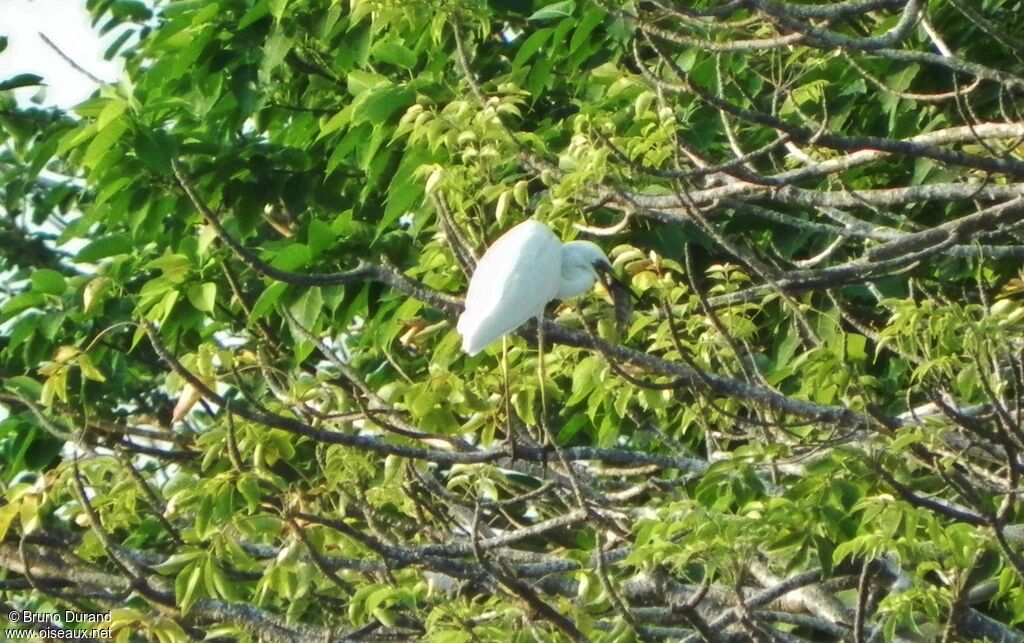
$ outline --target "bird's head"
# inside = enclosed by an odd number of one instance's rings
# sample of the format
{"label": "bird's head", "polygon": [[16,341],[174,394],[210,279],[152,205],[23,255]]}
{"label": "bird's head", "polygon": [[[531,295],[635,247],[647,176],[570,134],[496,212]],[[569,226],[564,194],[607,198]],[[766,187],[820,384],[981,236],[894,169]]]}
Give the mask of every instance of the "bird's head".
{"label": "bird's head", "polygon": [[633,309],[631,301],[635,296],[631,289],[618,279],[607,256],[601,248],[593,242],[580,240],[563,244],[562,267],[562,289],[559,294],[560,298],[565,299],[582,294],[592,288],[597,281],[601,282],[609,292],[615,304],[616,317],[620,327],[626,322]]}
{"label": "bird's head", "polygon": [[602,249],[595,243],[581,240],[568,242],[563,245],[562,256],[562,269],[564,277],[574,273],[584,273],[592,276],[591,285],[604,273],[611,273],[611,263]]}

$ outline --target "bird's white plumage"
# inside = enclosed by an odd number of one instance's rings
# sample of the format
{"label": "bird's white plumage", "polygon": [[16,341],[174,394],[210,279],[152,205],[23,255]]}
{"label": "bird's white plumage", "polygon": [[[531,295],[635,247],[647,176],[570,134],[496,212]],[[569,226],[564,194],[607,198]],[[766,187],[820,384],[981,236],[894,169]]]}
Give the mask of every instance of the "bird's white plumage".
{"label": "bird's white plumage", "polygon": [[509,230],[490,246],[478,263],[471,279],[465,302],[465,309],[458,322],[457,329],[463,338],[463,350],[474,356],[489,344],[542,312],[544,307],[557,293],[559,281],[543,278],[547,275],[559,275],[561,271],[561,243],[548,227],[534,220],[527,220]]}
{"label": "bird's white plumage", "polygon": [[465,310],[458,320],[457,329],[463,339],[463,351],[474,356],[487,346],[532,318],[542,316],[545,305],[553,299],[576,296],[590,289],[597,279],[594,262],[607,263],[607,259],[598,246],[589,242],[572,242],[564,245],[546,225],[533,220],[527,220],[509,230],[490,246],[480,260],[471,279],[465,303]]}

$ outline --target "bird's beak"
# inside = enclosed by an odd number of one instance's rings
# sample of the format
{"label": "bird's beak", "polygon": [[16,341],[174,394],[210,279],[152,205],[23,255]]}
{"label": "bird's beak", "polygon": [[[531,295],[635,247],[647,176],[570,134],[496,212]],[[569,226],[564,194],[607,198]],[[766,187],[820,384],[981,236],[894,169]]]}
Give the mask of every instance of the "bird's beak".
{"label": "bird's beak", "polygon": [[603,264],[596,264],[595,269],[599,279],[611,295],[614,304],[616,321],[620,331],[623,332],[633,310],[633,301],[638,300],[637,295],[615,275],[611,267]]}
{"label": "bird's beak", "polygon": [[633,292],[631,288],[618,278],[610,266],[602,264],[595,264],[595,269],[599,279],[603,285],[607,288],[614,298],[616,294],[623,295],[634,301],[638,301],[639,297]]}

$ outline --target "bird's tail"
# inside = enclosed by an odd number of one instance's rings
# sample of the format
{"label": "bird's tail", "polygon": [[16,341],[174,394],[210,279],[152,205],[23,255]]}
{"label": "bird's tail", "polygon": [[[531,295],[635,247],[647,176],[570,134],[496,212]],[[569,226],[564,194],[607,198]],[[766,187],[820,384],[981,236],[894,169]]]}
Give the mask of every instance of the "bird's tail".
{"label": "bird's tail", "polygon": [[483,349],[475,345],[473,334],[470,329],[472,328],[471,317],[468,313],[468,311],[464,311],[459,317],[455,328],[462,338],[462,351],[473,357]]}

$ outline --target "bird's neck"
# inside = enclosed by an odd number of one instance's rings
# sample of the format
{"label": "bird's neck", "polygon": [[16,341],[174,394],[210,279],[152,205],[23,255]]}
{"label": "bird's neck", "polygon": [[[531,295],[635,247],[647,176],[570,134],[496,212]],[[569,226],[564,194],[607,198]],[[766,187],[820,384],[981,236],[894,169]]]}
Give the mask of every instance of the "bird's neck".
{"label": "bird's neck", "polygon": [[596,278],[592,270],[576,266],[563,264],[557,297],[562,300],[569,299],[584,294],[592,288],[595,282]]}

